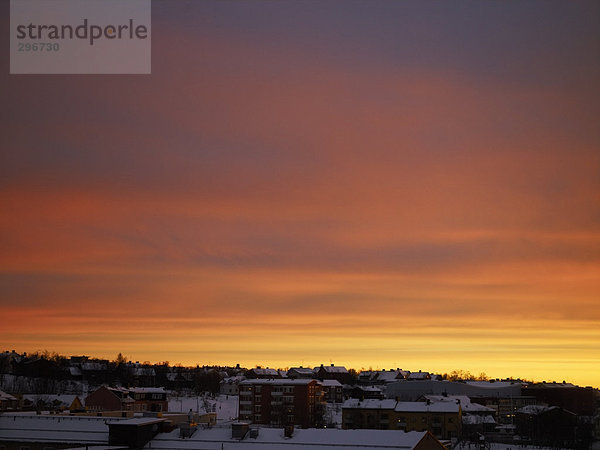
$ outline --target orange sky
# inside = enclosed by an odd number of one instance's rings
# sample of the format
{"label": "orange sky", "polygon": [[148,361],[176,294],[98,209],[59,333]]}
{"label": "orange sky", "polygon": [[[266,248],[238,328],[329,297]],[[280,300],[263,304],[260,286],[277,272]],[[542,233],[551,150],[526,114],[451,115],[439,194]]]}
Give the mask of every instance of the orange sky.
{"label": "orange sky", "polygon": [[597,21],[598,5],[583,3],[568,11],[555,2],[544,12],[514,3],[500,14],[495,5],[466,5],[458,12],[385,3],[353,4],[341,11],[334,1],[311,12],[307,4],[179,2],[170,10],[161,1],[153,4],[152,76],[8,76],[8,61],[3,61],[0,90],[3,99],[0,210],[0,344],[19,351],[47,350],[112,358],[120,351],[133,359],[189,364],[229,364],[283,366],[328,364],[445,372],[462,369],[497,377],[511,376],[600,386],[600,155]]}

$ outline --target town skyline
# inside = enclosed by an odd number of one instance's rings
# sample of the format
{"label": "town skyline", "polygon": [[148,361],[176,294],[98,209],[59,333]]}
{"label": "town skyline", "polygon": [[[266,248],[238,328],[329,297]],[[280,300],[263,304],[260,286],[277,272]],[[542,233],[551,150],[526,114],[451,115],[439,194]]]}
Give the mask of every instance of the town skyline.
{"label": "town skyline", "polygon": [[43,358],[58,362],[81,358],[85,358],[90,361],[107,361],[114,364],[130,364],[146,366],[168,366],[174,368],[180,367],[190,369],[197,367],[212,368],[210,367],[237,368],[249,370],[254,368],[273,369],[280,371],[287,371],[293,368],[305,368],[313,370],[323,366],[342,367],[358,376],[361,372],[376,371],[400,371],[408,373],[426,373],[433,377],[440,377],[444,380],[499,381],[513,380],[528,383],[564,383],[600,389],[600,387],[581,384],[569,379],[560,380],[551,378],[535,379],[519,375],[499,376],[481,371],[474,372],[461,368],[448,368],[441,370],[431,370],[430,366],[412,370],[410,367],[373,365],[357,367],[341,362],[322,362],[311,364],[305,364],[303,360],[301,364],[289,364],[281,366],[273,366],[263,363],[244,364],[240,362],[223,364],[209,361],[200,361],[185,363],[167,360],[156,361],[144,360],[126,355],[120,352],[114,357],[87,354],[83,352],[70,355],[62,354],[45,349],[28,352],[19,352],[14,349],[10,351],[5,350],[2,356],[13,352],[18,355],[25,355],[29,358]]}

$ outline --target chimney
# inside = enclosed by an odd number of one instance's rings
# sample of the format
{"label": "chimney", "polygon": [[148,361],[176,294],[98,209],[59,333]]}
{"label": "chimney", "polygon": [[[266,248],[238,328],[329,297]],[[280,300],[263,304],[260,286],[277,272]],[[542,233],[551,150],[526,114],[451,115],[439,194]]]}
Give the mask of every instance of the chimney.
{"label": "chimney", "polygon": [[334,365],[335,364],[331,363],[331,367],[334,367]]}

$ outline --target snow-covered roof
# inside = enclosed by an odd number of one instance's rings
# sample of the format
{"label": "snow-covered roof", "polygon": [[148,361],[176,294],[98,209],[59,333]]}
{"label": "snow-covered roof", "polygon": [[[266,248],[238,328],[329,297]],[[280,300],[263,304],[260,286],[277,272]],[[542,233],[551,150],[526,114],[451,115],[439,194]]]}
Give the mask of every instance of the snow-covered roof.
{"label": "snow-covered roof", "polygon": [[430,378],[430,374],[427,372],[411,372],[407,377],[408,380],[422,380]]}
{"label": "snow-covered roof", "polygon": [[38,403],[36,402],[41,401],[47,404],[53,403],[62,405],[63,406],[70,406],[74,400],[77,396],[76,395],[64,394],[57,395],[49,394],[27,394],[22,396],[23,398],[33,403]]}
{"label": "snow-covered roof", "polygon": [[377,382],[381,382],[383,383],[397,381],[398,378],[404,378],[406,375],[398,371],[379,371],[371,376],[371,380]]}
{"label": "snow-covered roof", "polygon": [[0,390],[0,400],[5,401],[16,401],[17,399],[13,396],[5,392]]}
{"label": "snow-covered roof", "polygon": [[127,391],[135,393],[158,393],[162,394],[166,393],[164,387],[160,387],[156,388],[157,387],[133,387],[135,388],[131,388],[127,389]]}
{"label": "snow-covered roof", "polygon": [[106,365],[102,363],[92,362],[86,362],[82,364],[81,365],[81,369],[84,371],[103,371],[107,369]]}
{"label": "snow-covered roof", "polygon": [[455,403],[449,402],[427,403],[429,402],[397,402],[395,409],[396,412],[426,412],[449,413],[458,413],[459,411],[460,405]]}
{"label": "snow-covered roof", "polygon": [[271,428],[260,428],[257,438],[247,437],[240,441],[231,437],[231,429],[227,428],[198,429],[190,439],[180,439],[178,430],[157,435],[151,442],[151,448],[156,449],[176,449],[221,448],[220,443],[229,444],[238,450],[257,449],[277,450],[282,448],[320,450],[329,450],[334,446],[341,446],[344,450],[399,449],[414,449],[425,437],[428,432],[404,432],[396,430],[352,430],[330,429],[295,429],[291,438],[285,438],[283,429]]}
{"label": "snow-covered roof", "polygon": [[279,371],[275,369],[267,368],[255,368],[250,370],[258,376],[266,376],[279,377],[280,375]]}
{"label": "snow-covered roof", "polygon": [[462,417],[462,423],[466,425],[491,424],[496,424],[496,422],[491,415],[482,415],[464,414]]}
{"label": "snow-covered roof", "polygon": [[364,392],[369,392],[382,393],[382,391],[380,388],[373,386],[358,386],[358,388]]}
{"label": "snow-covered roof", "polygon": [[381,400],[377,399],[367,399],[363,400],[357,399],[348,399],[343,403],[342,408],[345,409],[388,409],[392,410],[395,408],[397,401],[390,399]]}
{"label": "snow-covered roof", "polygon": [[288,370],[288,374],[291,371],[295,371],[296,373],[308,376],[312,376],[314,374],[314,370],[309,368],[299,367],[294,367],[296,368],[291,368]]}
{"label": "snow-covered roof", "polygon": [[155,376],[155,371],[153,368],[143,367],[136,367],[132,369],[132,374],[135,376]]}
{"label": "snow-covered roof", "polygon": [[164,422],[166,419],[151,417],[140,417],[138,418],[133,418],[123,419],[115,421],[111,420],[107,421],[107,425],[133,425],[137,426],[153,424]]}
{"label": "snow-covered roof", "polygon": [[329,380],[324,380],[321,382],[323,386],[332,387],[342,387],[342,385],[338,380],[334,380],[328,379]]}
{"label": "snow-covered roof", "polygon": [[555,409],[559,408],[555,406],[539,405],[527,405],[517,410],[518,414],[519,413],[530,415],[536,415]]}
{"label": "snow-covered roof", "polygon": [[424,398],[433,402],[451,402],[456,403],[458,400],[464,413],[491,413],[495,412],[495,410],[479,404],[477,403],[472,403],[469,397],[465,395],[425,395]]}
{"label": "snow-covered roof", "polygon": [[325,372],[330,373],[348,373],[347,369],[343,366],[336,366],[332,365],[328,366],[322,365],[323,366],[315,367],[315,372],[321,370],[322,368]]}
{"label": "snow-covered roof", "polygon": [[263,385],[306,385],[310,383],[315,382],[320,385],[322,383],[316,380],[310,379],[289,379],[254,379],[244,380],[239,383],[241,385],[254,385],[258,384]]}
{"label": "snow-covered roof", "polygon": [[489,389],[495,389],[514,386],[517,385],[521,385],[522,383],[518,381],[466,381],[465,383],[468,385],[480,388]]}
{"label": "snow-covered roof", "polygon": [[237,375],[235,376],[223,378],[220,382],[222,384],[237,384],[241,381],[245,380],[246,378],[245,376],[241,375]]}
{"label": "snow-covered roof", "polygon": [[69,368],[69,372],[71,376],[81,376],[82,374],[81,370],[79,367],[71,366]]}
{"label": "snow-covered roof", "polygon": [[107,417],[84,416],[43,415],[27,414],[4,414],[0,415],[0,435],[4,441],[32,442],[55,442],[80,444],[84,443],[106,445],[109,438],[109,429],[106,423]]}

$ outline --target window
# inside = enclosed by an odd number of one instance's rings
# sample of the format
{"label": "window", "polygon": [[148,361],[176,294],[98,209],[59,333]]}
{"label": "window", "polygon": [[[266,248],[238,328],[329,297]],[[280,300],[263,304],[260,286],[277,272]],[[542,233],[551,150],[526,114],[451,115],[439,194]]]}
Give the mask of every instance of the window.
{"label": "window", "polygon": [[257,403],[261,403],[262,401],[262,396],[260,395],[256,395],[255,398],[255,402]]}
{"label": "window", "polygon": [[261,409],[262,405],[258,404],[257,406],[256,404],[254,408],[255,412],[261,412]]}
{"label": "window", "polygon": [[257,393],[261,393],[261,390],[262,386],[255,386],[255,392]]}

